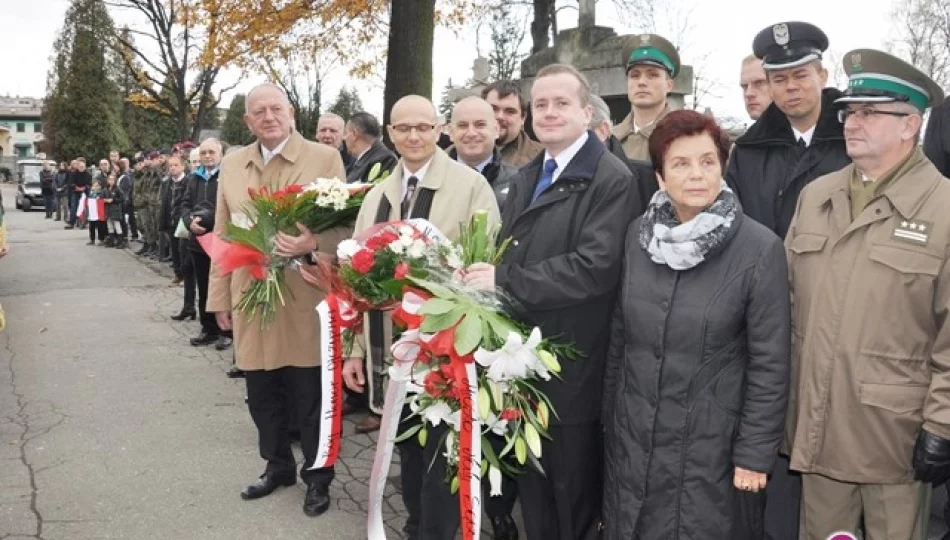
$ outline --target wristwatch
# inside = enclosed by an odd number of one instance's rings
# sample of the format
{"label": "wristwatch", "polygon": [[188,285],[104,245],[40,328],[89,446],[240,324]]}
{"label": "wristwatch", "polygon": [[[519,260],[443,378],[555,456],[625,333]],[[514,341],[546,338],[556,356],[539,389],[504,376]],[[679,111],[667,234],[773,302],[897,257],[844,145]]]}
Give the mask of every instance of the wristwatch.
{"label": "wristwatch", "polygon": [[314,256],[313,252],[308,252],[304,257],[303,255],[303,260],[309,265],[315,265],[317,264],[317,260]]}

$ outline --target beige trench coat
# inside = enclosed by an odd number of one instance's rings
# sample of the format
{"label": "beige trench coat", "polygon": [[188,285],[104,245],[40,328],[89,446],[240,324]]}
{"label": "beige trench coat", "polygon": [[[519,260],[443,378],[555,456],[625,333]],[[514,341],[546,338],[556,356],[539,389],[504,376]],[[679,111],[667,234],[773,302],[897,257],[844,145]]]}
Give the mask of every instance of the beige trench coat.
{"label": "beige trench coat", "polygon": [[[285,270],[286,284],[290,294],[285,296],[286,306],[279,306],[274,320],[262,331],[257,317],[249,322],[243,313],[233,312],[234,340],[237,365],[242,370],[272,370],[288,366],[313,367],[320,364],[318,315],[314,308],[326,297],[324,293],[308,285],[296,270]],[[220,171],[214,232],[220,235],[226,232],[226,225],[233,215],[241,213],[249,201],[248,187],[276,189],[291,184],[306,184],[320,177],[345,179],[344,167],[338,151],[325,145],[305,140],[299,133],[294,132],[280,153],[264,165],[259,144],[254,143],[224,158]],[[220,275],[217,267],[212,264],[207,307],[208,312],[230,311],[240,299],[243,292],[252,279],[248,270],[243,268],[225,276]],[[337,228],[318,235],[319,252],[335,254],[338,242],[350,236],[350,228]]]}
{"label": "beige trench coat", "polygon": [[848,184],[854,165],[813,181],[802,193],[786,241],[793,305],[792,381],[786,434],[791,453],[791,468],[845,482],[879,484],[912,482],[911,452],[921,427],[943,438],[950,438],[950,328],[947,318],[950,307],[950,269],[947,265],[950,237],[950,184],[927,159],[921,159],[904,177],[896,180],[852,222]]}
{"label": "beige trench coat", "polygon": [[[435,191],[428,220],[450,240],[458,240],[460,224],[467,223],[476,212],[482,210],[489,211],[488,221],[490,226],[500,225],[500,214],[495,195],[488,181],[474,170],[453,160],[442,149],[437,149],[429,166],[415,193],[417,197],[421,188],[429,188]],[[403,166],[401,160],[387,179],[368,193],[355,225],[356,235],[374,225],[378,208],[383,197],[389,198],[390,206],[389,221],[399,220],[403,186]],[[351,357],[367,356],[367,363],[379,370],[387,363],[383,359],[372,358],[367,345],[367,332],[369,328],[369,315],[364,317],[364,331],[354,342]],[[371,408],[381,413],[382,389],[379,385],[368,384]],[[392,341],[392,330],[387,316],[383,331],[384,341]]]}

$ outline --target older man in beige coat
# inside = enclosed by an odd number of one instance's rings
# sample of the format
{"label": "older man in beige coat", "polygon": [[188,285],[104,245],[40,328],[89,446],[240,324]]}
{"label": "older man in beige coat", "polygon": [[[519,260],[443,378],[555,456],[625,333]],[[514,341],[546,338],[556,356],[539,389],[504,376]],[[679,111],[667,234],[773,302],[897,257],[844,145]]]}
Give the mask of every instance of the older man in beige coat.
{"label": "older man in beige coat", "polygon": [[[264,474],[242,492],[242,498],[248,500],[266,496],[280,486],[292,485],[296,482],[295,463],[288,436],[291,419],[297,418],[305,460],[300,475],[308,485],[303,512],[312,517],[322,514],[329,506],[329,485],[335,475],[332,468],[309,470],[316,457],[320,413],[319,322],[315,308],[325,294],[307,285],[298,272],[285,269],[287,290],[286,305],[278,307],[275,318],[264,331],[256,317],[250,320],[242,314],[231,315],[232,309],[251,280],[249,270],[242,268],[225,277],[213,264],[209,285],[208,311],[214,313],[221,329],[230,329],[233,323],[237,366],[245,372],[249,409],[259,432],[260,455],[268,462]],[[306,140],[292,128],[292,109],[284,92],[274,85],[261,85],[247,95],[245,122],[258,141],[224,158],[221,167],[214,232],[220,235],[225,232],[227,221],[244,210],[249,201],[248,188],[268,187],[274,189],[291,184],[306,184],[319,177],[345,178],[343,163],[336,149]],[[312,252],[335,253],[337,243],[351,232],[347,229],[338,229],[315,235],[298,225],[301,234],[294,236],[279,233],[276,243],[278,256],[307,256],[312,259]]]}

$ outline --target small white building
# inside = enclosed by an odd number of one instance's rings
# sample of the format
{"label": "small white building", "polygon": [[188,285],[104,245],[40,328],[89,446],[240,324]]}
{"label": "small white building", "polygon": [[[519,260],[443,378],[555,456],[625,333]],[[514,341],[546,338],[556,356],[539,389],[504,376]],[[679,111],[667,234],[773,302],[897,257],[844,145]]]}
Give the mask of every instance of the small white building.
{"label": "small white building", "polygon": [[18,158],[27,158],[34,157],[39,150],[38,146],[44,139],[41,116],[43,105],[43,99],[24,97],[0,97],[0,163],[9,166]]}

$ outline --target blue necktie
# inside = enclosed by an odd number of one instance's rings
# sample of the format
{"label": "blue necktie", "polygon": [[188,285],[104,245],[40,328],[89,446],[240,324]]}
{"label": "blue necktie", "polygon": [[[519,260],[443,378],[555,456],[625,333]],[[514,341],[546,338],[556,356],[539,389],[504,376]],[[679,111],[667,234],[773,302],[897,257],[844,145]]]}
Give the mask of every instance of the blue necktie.
{"label": "blue necktie", "polygon": [[543,192],[551,185],[553,178],[553,174],[558,167],[557,163],[554,158],[549,158],[544,164],[542,173],[537,184],[530,203],[534,203]]}

